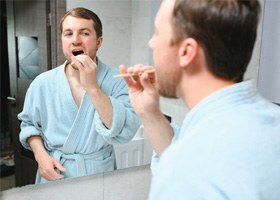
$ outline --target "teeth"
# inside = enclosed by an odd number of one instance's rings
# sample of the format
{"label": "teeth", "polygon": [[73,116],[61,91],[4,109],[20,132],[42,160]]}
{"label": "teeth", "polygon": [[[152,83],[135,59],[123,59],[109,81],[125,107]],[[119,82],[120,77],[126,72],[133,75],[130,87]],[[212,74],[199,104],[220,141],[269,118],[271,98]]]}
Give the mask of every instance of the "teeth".
{"label": "teeth", "polygon": [[77,50],[79,51],[74,51],[72,52],[74,56],[75,56],[85,53],[81,50]]}

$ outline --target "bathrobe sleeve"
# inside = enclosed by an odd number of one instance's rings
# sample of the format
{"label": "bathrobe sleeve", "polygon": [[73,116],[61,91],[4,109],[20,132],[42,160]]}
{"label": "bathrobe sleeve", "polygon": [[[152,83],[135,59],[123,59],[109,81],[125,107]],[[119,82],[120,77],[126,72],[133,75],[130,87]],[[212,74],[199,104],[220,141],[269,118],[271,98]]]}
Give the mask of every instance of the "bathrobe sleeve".
{"label": "bathrobe sleeve", "polygon": [[[154,152],[156,151],[153,151],[153,153],[151,163],[151,170],[153,175],[154,173],[155,172],[159,162],[160,157]],[[178,139],[179,134],[180,130],[180,128],[177,124],[173,123],[171,123],[171,126],[173,130],[174,135],[173,137],[170,145],[171,145],[177,141]]]}
{"label": "bathrobe sleeve", "polygon": [[[52,143],[53,145],[58,146],[63,144],[64,139],[59,134],[66,136],[68,132],[69,127],[73,120],[69,120],[68,125],[65,121],[73,115],[73,119],[76,112],[73,114],[71,113],[72,107],[70,107],[68,101],[64,97],[70,96],[70,89],[67,90],[67,85],[68,83],[66,77],[63,77],[64,71],[63,65],[60,66],[46,72],[42,73],[35,78],[30,85],[27,91],[24,102],[23,110],[18,114],[18,118],[21,122],[21,131],[19,137],[21,144],[27,149],[32,150],[27,142],[28,138],[35,135],[41,136],[44,142],[46,143],[50,141],[50,136],[55,135],[52,133],[58,133],[55,139],[56,143]],[[61,117],[60,113],[64,113],[65,109],[68,113]],[[69,95],[65,92],[64,94],[58,91],[69,91]]]}
{"label": "bathrobe sleeve", "polygon": [[30,150],[32,150],[27,142],[28,138],[32,136],[39,136],[43,137],[42,131],[41,128],[41,118],[39,110],[37,106],[36,102],[40,101],[40,100],[39,96],[41,95],[36,94],[35,90],[33,87],[35,81],[31,83],[31,84],[27,91],[22,112],[18,115],[18,119],[22,121],[20,125],[21,131],[19,136],[21,144],[26,148]]}
{"label": "bathrobe sleeve", "polygon": [[133,108],[131,105],[128,93],[128,88],[126,84],[123,79],[115,79],[112,77],[120,72],[115,68],[110,68],[102,63],[98,65],[99,69],[98,80],[100,86],[104,93],[109,97],[113,107],[113,114],[112,127],[109,129],[104,125],[97,112],[95,119],[94,124],[95,122],[96,131],[103,136],[106,141],[111,144],[120,143],[124,143],[129,141],[133,138],[137,131],[140,126],[140,120],[135,113]]}

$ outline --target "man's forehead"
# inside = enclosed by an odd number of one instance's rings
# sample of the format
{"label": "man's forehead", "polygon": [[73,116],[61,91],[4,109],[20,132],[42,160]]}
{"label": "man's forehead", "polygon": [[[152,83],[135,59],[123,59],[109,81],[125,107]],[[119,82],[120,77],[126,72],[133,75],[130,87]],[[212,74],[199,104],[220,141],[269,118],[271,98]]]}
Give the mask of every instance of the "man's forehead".
{"label": "man's forehead", "polygon": [[[88,29],[90,29],[88,28],[93,29],[94,23],[92,19],[86,19],[72,16],[68,15],[70,16],[67,16],[63,22],[63,28],[73,27],[77,27],[87,25],[89,26],[83,27]],[[79,20],[80,22],[76,23],[71,22],[74,20]],[[82,23],[81,23],[82,20],[84,22]]]}
{"label": "man's forehead", "polygon": [[161,6],[159,7],[165,10],[170,11],[170,13],[173,11],[176,0],[163,0]]}
{"label": "man's forehead", "polygon": [[162,22],[166,22],[170,21],[173,9],[174,9],[175,1],[176,0],[164,0],[161,4],[161,5],[157,13],[155,20],[155,25],[156,25]]}

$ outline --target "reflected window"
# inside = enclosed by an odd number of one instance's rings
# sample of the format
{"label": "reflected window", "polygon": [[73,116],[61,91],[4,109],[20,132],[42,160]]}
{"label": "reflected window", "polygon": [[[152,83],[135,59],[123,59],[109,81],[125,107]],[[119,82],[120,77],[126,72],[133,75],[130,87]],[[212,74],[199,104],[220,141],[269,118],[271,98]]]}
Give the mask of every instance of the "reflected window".
{"label": "reflected window", "polygon": [[39,73],[39,56],[38,43],[38,39],[37,37],[19,36],[17,38],[17,51],[19,70],[19,78],[24,79],[31,79],[33,80]]}

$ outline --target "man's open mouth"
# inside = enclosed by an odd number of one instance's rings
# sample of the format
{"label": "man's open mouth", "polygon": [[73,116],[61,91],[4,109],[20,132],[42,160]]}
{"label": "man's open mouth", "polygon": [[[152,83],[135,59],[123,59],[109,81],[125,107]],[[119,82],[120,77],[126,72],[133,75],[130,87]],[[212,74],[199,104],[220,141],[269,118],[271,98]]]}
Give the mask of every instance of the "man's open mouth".
{"label": "man's open mouth", "polygon": [[76,50],[78,51],[75,50],[71,53],[75,56],[85,53],[81,50]]}

